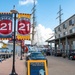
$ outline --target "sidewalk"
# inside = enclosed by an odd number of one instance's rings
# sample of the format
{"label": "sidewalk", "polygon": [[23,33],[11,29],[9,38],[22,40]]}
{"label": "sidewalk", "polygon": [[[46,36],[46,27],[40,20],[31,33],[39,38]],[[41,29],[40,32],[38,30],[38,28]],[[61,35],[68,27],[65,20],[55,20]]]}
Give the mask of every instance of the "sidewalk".
{"label": "sidewalk", "polygon": [[[5,60],[1,62],[0,63],[0,75],[7,75],[11,74],[12,70],[12,62],[13,58],[12,57],[10,58]],[[17,57],[16,55],[15,60],[15,70],[18,75],[26,75],[26,71],[25,62],[25,57],[23,57],[23,60],[20,60],[20,57]]]}

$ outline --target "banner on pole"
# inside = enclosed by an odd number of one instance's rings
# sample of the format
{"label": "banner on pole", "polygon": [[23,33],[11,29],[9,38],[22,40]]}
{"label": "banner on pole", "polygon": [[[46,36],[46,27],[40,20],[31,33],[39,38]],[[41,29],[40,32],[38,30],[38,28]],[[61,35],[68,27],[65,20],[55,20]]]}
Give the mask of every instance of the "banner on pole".
{"label": "banner on pole", "polygon": [[30,34],[31,24],[30,20],[31,14],[27,14],[19,13],[18,16],[18,23],[17,32],[18,30],[17,39],[20,40],[30,40]]}
{"label": "banner on pole", "polygon": [[13,38],[12,37],[12,16],[13,18],[12,13],[0,13],[0,39],[4,39],[5,40]]}

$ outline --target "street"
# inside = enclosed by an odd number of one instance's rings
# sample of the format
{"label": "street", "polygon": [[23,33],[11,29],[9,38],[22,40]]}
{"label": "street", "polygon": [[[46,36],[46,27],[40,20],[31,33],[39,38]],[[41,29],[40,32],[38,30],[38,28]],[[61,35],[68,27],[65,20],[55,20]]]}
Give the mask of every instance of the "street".
{"label": "street", "polygon": [[57,57],[53,56],[47,56],[48,62],[48,69],[49,75],[75,75],[75,60],[68,60],[68,58]]}
{"label": "street", "polygon": [[[48,73],[49,71],[48,75],[75,75],[75,60],[68,60],[68,58],[57,57],[53,56],[47,56],[48,62]],[[12,67],[12,58],[8,58],[10,59],[5,60],[1,63],[0,64],[0,75],[7,75],[11,73]],[[21,60],[20,60],[19,56],[18,59],[16,56],[16,68],[15,68],[17,73],[20,75],[26,75],[26,70],[27,70],[25,66],[25,59]],[[9,64],[8,65],[8,63],[9,63]]]}

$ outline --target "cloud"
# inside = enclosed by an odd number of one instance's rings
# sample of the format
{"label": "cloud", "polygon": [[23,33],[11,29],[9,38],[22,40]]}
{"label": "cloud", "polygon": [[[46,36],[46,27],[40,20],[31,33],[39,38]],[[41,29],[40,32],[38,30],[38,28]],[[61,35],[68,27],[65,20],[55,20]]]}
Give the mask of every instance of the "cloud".
{"label": "cloud", "polygon": [[[34,0],[19,0],[19,4],[22,5],[33,4],[34,2]],[[37,0],[35,0],[35,3],[37,3]]]}
{"label": "cloud", "polygon": [[[34,44],[37,43],[37,45],[43,45],[48,43],[44,41],[48,40],[47,39],[51,40],[52,38],[51,38],[54,34],[54,33],[50,28],[46,28],[42,25],[40,24],[36,26],[35,29],[34,42]],[[25,40],[25,44],[31,44],[31,41]],[[9,43],[7,42],[9,41],[5,40],[2,42]],[[31,35],[31,37],[32,37],[32,36]],[[50,38],[51,39],[49,39],[49,38]],[[53,39],[54,39],[55,38],[53,38]]]}
{"label": "cloud", "polygon": [[50,28],[46,28],[42,25],[40,23],[37,27],[36,25],[35,32],[36,30],[35,37],[35,43],[39,44],[37,45],[42,45],[46,43],[45,41],[54,35],[54,33]]}

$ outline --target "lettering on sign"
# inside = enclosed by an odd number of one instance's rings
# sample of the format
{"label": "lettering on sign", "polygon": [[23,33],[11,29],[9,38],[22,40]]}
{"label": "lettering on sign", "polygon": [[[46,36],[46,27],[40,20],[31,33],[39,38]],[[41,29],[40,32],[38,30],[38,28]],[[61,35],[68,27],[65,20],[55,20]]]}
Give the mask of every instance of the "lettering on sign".
{"label": "lettering on sign", "polygon": [[31,66],[43,66],[45,64],[43,63],[31,63]]}
{"label": "lettering on sign", "polygon": [[30,33],[30,20],[26,20],[23,18],[24,19],[19,19],[18,24],[18,33],[22,35],[25,35]]}
{"label": "lettering on sign", "polygon": [[1,20],[0,23],[0,34],[7,35],[11,33],[12,31],[12,21],[10,20]]}

